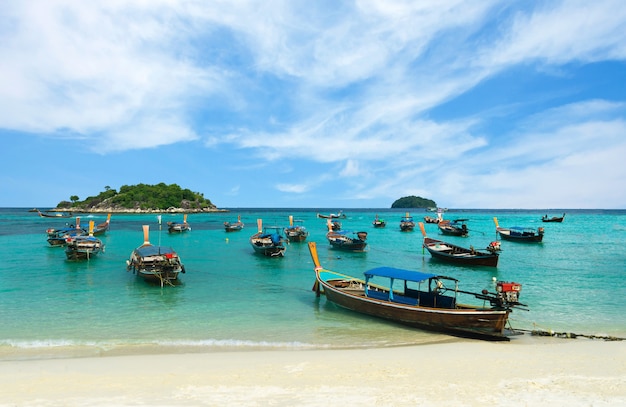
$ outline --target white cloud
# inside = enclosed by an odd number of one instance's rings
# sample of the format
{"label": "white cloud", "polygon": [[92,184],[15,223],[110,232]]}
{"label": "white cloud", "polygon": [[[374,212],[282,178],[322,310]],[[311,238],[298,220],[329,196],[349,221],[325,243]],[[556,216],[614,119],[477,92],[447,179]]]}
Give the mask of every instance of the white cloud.
{"label": "white cloud", "polygon": [[496,45],[491,52],[487,53],[483,63],[488,66],[519,63],[535,59],[541,59],[548,63],[559,64],[575,61],[590,62],[608,59],[626,59],[626,10],[620,0],[601,0],[592,2],[577,0],[568,0],[537,5],[537,9],[530,12],[518,13],[503,37]]}
{"label": "white cloud", "polygon": [[[511,67],[541,63],[543,71],[559,71],[561,64],[626,59],[626,9],[617,1],[514,2],[482,1],[396,1],[366,0],[328,4],[313,2],[203,1],[109,1],[75,2],[53,0],[30,2],[11,2],[0,10],[0,128],[55,137],[76,138],[99,152],[149,148],[204,138],[206,149],[245,149],[256,161],[236,161],[242,171],[258,170],[270,161],[295,159],[322,167],[316,177],[302,181],[294,170],[274,188],[289,193],[312,193],[327,180],[342,175],[347,189],[344,195],[369,199],[374,196],[402,196],[408,190],[424,197],[436,193],[465,206],[484,205],[490,197],[520,196],[513,191],[527,189],[556,200],[548,185],[568,173],[588,182],[589,174],[606,171],[624,145],[617,136],[623,130],[624,104],[599,98],[548,108],[499,135],[490,134],[488,115],[480,111],[470,118],[454,111],[438,116],[433,110]],[[596,168],[577,173],[584,156],[596,163]],[[560,196],[583,200],[570,190]]]}

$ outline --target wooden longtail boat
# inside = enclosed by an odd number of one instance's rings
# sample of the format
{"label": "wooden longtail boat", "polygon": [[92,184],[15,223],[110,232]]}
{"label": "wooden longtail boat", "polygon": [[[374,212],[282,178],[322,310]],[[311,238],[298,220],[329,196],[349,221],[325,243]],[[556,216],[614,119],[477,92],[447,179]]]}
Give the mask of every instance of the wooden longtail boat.
{"label": "wooden longtail boat", "polygon": [[345,219],[346,217],[346,215],[341,210],[336,214],[332,213],[328,215],[321,214],[317,213],[317,217],[320,218],[331,219],[340,218]]}
{"label": "wooden longtail boat", "polygon": [[437,224],[441,221],[440,220],[439,218],[435,218],[430,216],[425,216],[424,219],[424,221],[427,223],[433,224]]}
{"label": "wooden longtail boat", "polygon": [[37,211],[40,217],[51,218],[69,218],[73,216],[71,212],[67,213],[57,212],[42,212],[38,209]]}
{"label": "wooden longtail boat", "polygon": [[459,236],[466,237],[468,233],[467,225],[465,223],[468,219],[457,219],[452,221],[446,220],[442,220],[438,223],[438,227],[441,233],[445,235]]}
{"label": "wooden longtail boat", "polygon": [[[385,319],[416,328],[470,338],[498,341],[508,341],[509,337],[506,328],[509,315],[514,307],[526,307],[518,301],[522,285],[515,283],[497,282],[495,294],[484,290],[480,293],[458,290],[458,280],[450,277],[388,267],[378,267],[364,272],[364,278],[358,278],[325,269],[320,265],[315,242],[308,242],[309,248],[315,268],[316,281],[313,288],[318,296],[323,293],[329,301],[341,307],[360,313]],[[483,305],[469,305],[456,300],[466,297],[481,300]]]}
{"label": "wooden longtail boat", "polygon": [[367,240],[367,232],[356,232],[344,230],[334,230],[332,223],[328,219],[328,231],[326,235],[327,239],[332,247],[336,249],[350,251],[364,251],[367,245],[366,238]]}
{"label": "wooden longtail boat", "polygon": [[179,273],[185,273],[185,269],[178,254],[170,247],[158,246],[152,245],[149,241],[149,225],[143,225],[144,243],[133,251],[127,261],[127,270],[131,271],[141,277],[146,281],[160,283],[161,287],[165,284],[173,285],[178,279]]}
{"label": "wooden longtail boat", "polygon": [[433,258],[450,263],[467,266],[484,266],[497,267],[499,256],[496,250],[488,246],[486,252],[477,251],[471,245],[469,249],[445,242],[427,237],[423,223],[419,222],[419,226],[424,237],[423,246],[430,253]]}
{"label": "wooden longtail boat", "polygon": [[496,217],[493,218],[496,228],[496,233],[504,240],[527,243],[537,243],[542,242],[544,234],[544,228],[540,227],[536,229],[525,227],[516,227],[505,228],[499,227],[498,221]]}
{"label": "wooden longtail boat", "polygon": [[108,213],[106,221],[99,224],[94,227],[93,234],[94,236],[101,235],[105,234],[109,229],[110,225],[111,213]]}
{"label": "wooden longtail boat", "polygon": [[409,214],[408,211],[402,219],[401,217],[400,226],[401,231],[413,231],[415,227],[415,223],[413,219]]}
{"label": "wooden longtail boat", "polygon": [[554,217],[548,218],[548,216],[547,214],[545,215],[541,218],[542,222],[555,222],[559,223],[563,222],[564,218],[566,214],[564,212],[562,217]]}
{"label": "wooden longtail boat", "polygon": [[224,227],[226,232],[230,232],[239,231],[243,229],[244,228],[244,224],[241,220],[241,216],[239,215],[236,222],[224,222]]}
{"label": "wooden longtail boat", "polygon": [[387,225],[386,224],[385,220],[379,218],[377,214],[373,222],[373,226],[376,228],[383,228]]}
{"label": "wooden longtail boat", "polygon": [[271,257],[283,257],[285,253],[286,249],[283,236],[280,233],[281,228],[277,226],[272,226],[263,228],[262,223],[262,219],[257,219],[258,232],[250,237],[250,243],[256,253]]}
{"label": "wooden longtail boat", "polygon": [[101,240],[94,236],[94,221],[90,221],[89,226],[89,234],[70,237],[67,238],[65,253],[68,260],[89,260],[104,251],[104,245]]}
{"label": "wooden longtail boat", "polygon": [[87,230],[80,227],[80,217],[76,217],[76,225],[70,225],[66,227],[62,228],[50,228],[46,230],[47,236],[47,242],[52,246],[65,246],[67,242],[68,237],[78,236],[88,234]]}
{"label": "wooden longtail boat", "polygon": [[171,233],[181,233],[186,231],[190,231],[191,229],[190,225],[187,222],[187,214],[184,214],[183,221],[182,223],[172,222],[167,222],[168,228],[168,232]]}
{"label": "wooden longtail boat", "polygon": [[294,220],[292,214],[289,217],[289,227],[284,228],[284,232],[287,239],[291,242],[301,242],[305,241],[309,234],[309,233],[304,226],[294,225]]}

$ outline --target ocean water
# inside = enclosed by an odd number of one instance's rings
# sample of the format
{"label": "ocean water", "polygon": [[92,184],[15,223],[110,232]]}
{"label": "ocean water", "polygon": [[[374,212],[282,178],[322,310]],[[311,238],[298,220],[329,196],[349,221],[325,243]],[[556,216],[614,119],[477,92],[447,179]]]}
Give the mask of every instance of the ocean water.
{"label": "ocean water", "polygon": [[[564,223],[541,223],[545,211],[517,210],[452,210],[444,214],[445,219],[468,218],[469,237],[440,236],[436,225],[425,224],[428,235],[467,247],[485,248],[495,237],[494,215],[502,226],[545,227],[544,243],[525,244],[503,241],[498,268],[470,268],[439,263],[421,248],[421,231],[401,232],[398,223],[406,210],[376,209],[344,209],[348,219],[342,219],[343,229],[368,232],[368,250],[362,254],[332,250],[325,239],[326,220],[315,217],[318,212],[327,214],[337,209],[232,209],[228,213],[189,214],[190,233],[167,234],[166,221],[182,221],[182,215],[164,214],[162,231],[155,214],[113,214],[109,233],[101,237],[106,246],[104,254],[88,261],[67,261],[63,249],[48,246],[45,230],[75,220],[42,218],[24,208],[0,208],[0,360],[150,353],[230,351],[277,349],[292,350],[391,346],[465,340],[403,327],[338,308],[312,293],[314,278],[313,266],[306,243],[290,243],[284,258],[268,258],[255,254],[247,239],[257,230],[256,219],[263,219],[263,224],[286,226],[291,214],[311,232],[307,241],[316,241],[323,267],[361,278],[363,270],[384,265],[436,273],[460,279],[460,288],[468,291],[493,290],[493,279],[522,283],[521,300],[530,310],[515,310],[509,319],[514,328],[529,330],[538,329],[581,334],[626,337],[626,210],[557,210],[548,212],[549,217],[567,213]],[[126,270],[126,261],[133,249],[143,243],[142,224],[151,225],[150,242],[175,248],[187,268],[176,287],[150,285]],[[223,221],[235,221],[239,214],[246,226],[241,232],[224,232]],[[104,222],[106,214],[81,215],[81,225]],[[371,226],[376,214],[388,223],[382,230]],[[410,213],[418,221],[430,213],[415,210]]]}

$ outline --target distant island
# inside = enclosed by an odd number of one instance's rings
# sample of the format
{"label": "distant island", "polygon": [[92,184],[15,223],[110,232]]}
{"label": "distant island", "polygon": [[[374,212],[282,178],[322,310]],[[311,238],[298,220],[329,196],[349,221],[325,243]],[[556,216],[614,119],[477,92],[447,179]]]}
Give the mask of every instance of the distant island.
{"label": "distant island", "polygon": [[61,201],[54,210],[59,211],[84,212],[123,212],[134,213],[157,212],[213,212],[224,211],[219,209],[201,193],[182,188],[176,184],[160,183],[156,185],[139,184],[131,186],[125,185],[120,188],[119,192],[105,185],[105,190],[96,196],[92,196],[82,200],[76,195],[71,196],[69,201]]}
{"label": "distant island", "polygon": [[403,197],[393,202],[390,208],[433,208],[437,207],[435,201],[428,199],[420,197],[414,196],[406,196],[408,197]]}

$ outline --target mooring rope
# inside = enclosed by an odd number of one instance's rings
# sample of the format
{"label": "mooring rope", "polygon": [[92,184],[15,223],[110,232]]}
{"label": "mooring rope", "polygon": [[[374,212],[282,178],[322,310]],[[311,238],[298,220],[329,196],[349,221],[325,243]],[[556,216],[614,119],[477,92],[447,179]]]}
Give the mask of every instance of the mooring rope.
{"label": "mooring rope", "polygon": [[592,339],[598,339],[608,341],[622,341],[626,340],[626,338],[609,335],[604,335],[582,334],[570,332],[558,332],[551,329],[537,329],[536,324],[532,324],[535,325],[535,329],[523,329],[517,328],[513,329],[514,331],[518,331],[522,332],[529,333],[533,336],[553,337],[567,339],[585,338]]}

